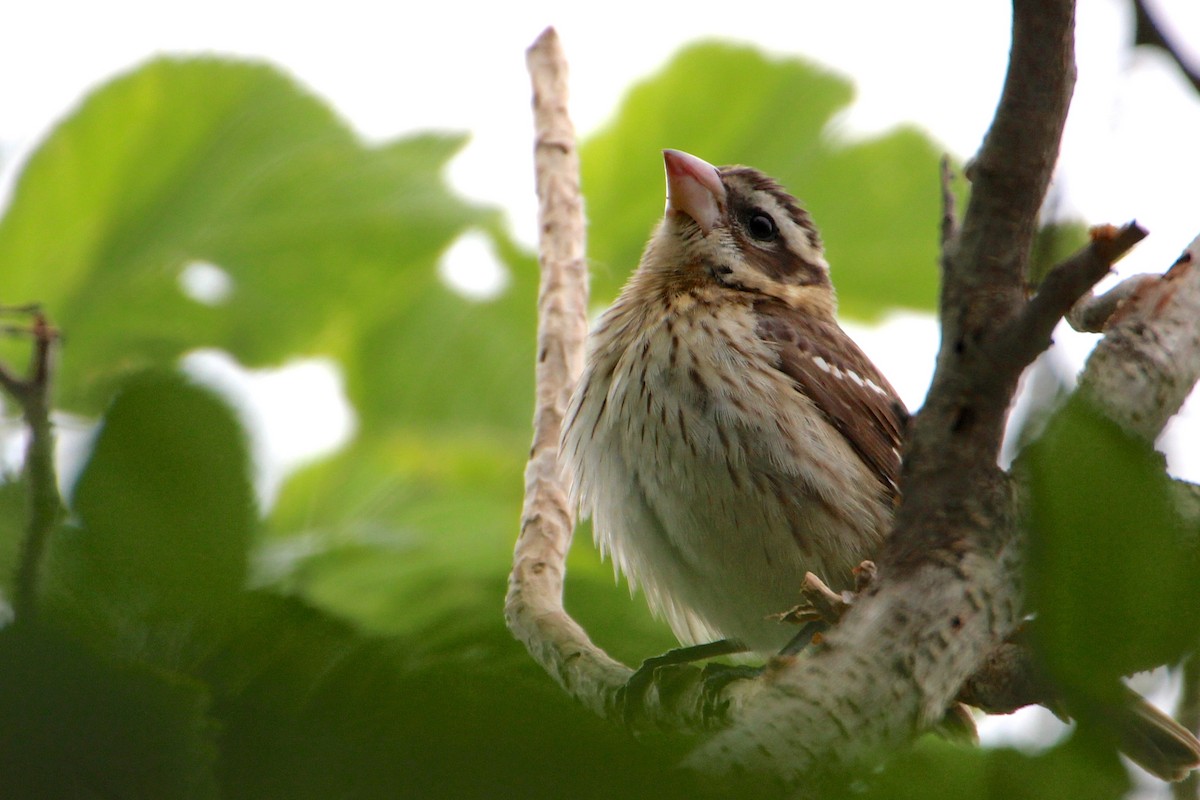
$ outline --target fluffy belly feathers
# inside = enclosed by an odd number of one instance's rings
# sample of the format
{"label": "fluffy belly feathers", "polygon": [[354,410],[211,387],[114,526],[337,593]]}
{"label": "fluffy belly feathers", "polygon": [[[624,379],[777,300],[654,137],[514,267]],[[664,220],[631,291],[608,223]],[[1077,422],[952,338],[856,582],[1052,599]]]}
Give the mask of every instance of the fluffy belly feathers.
{"label": "fluffy belly feathers", "polygon": [[[591,514],[598,545],[633,582],[643,588],[653,609],[665,617],[680,640],[689,644],[734,637],[755,650],[772,651],[786,643],[795,629],[766,618],[796,605],[804,572],[812,570],[834,587],[848,584],[852,567],[875,551],[881,526],[868,475],[830,475],[830,463],[850,463],[842,439],[781,372],[763,367],[774,358],[769,346],[751,336],[738,316],[688,315],[685,310],[650,324],[623,324],[618,309],[601,321],[585,372],[568,417],[564,452],[575,473],[576,498],[584,514]],[[858,518],[838,515],[832,494],[848,490],[864,496],[849,505],[865,512]],[[639,335],[622,337],[623,332],[635,329]]]}

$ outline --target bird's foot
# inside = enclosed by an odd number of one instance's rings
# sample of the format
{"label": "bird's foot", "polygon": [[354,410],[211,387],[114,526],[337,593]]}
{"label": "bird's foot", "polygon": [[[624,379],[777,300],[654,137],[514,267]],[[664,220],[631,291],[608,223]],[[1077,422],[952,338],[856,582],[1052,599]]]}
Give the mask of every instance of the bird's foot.
{"label": "bird's foot", "polygon": [[851,591],[835,592],[822,579],[812,572],[806,572],[801,588],[803,602],[794,607],[771,618],[781,622],[808,626],[814,622],[822,622],[828,627],[836,624],[854,602],[857,596],[863,592],[875,578],[877,569],[873,561],[863,561],[851,571],[855,580],[855,589]]}
{"label": "bird's foot", "polygon": [[693,662],[746,651],[745,646],[734,640],[719,640],[714,642],[674,649],[660,655],[646,659],[628,680],[618,693],[617,704],[626,726],[632,729],[645,714],[648,700],[652,687],[660,698],[667,696],[697,680],[701,682],[706,696],[711,696],[734,680],[758,675],[762,669],[709,663],[701,670]]}
{"label": "bird's foot", "polygon": [[822,633],[838,623],[854,602],[857,596],[865,590],[876,577],[876,565],[871,561],[863,561],[851,571],[856,582],[854,591],[835,592],[822,579],[812,572],[806,572],[801,588],[803,602],[786,611],[769,617],[776,621],[803,626],[780,652],[778,657],[788,657],[798,654],[810,644],[819,644]]}

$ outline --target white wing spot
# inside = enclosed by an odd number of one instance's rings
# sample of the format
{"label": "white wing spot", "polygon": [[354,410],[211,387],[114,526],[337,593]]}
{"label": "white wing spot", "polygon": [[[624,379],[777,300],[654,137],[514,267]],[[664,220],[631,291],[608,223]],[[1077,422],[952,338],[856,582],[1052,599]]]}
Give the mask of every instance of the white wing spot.
{"label": "white wing spot", "polygon": [[848,380],[860,388],[870,389],[884,398],[889,397],[889,393],[873,380],[863,377],[855,371],[840,368],[830,363],[821,356],[811,355],[811,359],[816,366],[825,373],[842,380]]}
{"label": "white wing spot", "polygon": [[883,388],[873,381],[869,380],[866,380],[866,385],[878,394],[887,398],[888,394]]}

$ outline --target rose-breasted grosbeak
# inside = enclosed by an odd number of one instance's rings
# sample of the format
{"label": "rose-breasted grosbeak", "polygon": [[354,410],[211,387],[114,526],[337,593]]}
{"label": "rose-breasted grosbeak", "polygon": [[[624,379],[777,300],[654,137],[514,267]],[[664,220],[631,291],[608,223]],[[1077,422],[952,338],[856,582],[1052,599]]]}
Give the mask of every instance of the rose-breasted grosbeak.
{"label": "rose-breasted grosbeak", "polygon": [[777,651],[795,631],[767,617],[795,606],[805,571],[812,571],[836,588],[848,588],[852,568],[875,554],[891,520],[906,411],[890,384],[835,321],[836,298],[818,233],[807,213],[775,181],[748,167],[717,168],[687,153],[665,150],[668,208],[634,275],[591,333],[586,365],[565,420],[564,454],[573,471],[575,501],[592,518],[597,541],[686,644],[731,638],[754,650]]}

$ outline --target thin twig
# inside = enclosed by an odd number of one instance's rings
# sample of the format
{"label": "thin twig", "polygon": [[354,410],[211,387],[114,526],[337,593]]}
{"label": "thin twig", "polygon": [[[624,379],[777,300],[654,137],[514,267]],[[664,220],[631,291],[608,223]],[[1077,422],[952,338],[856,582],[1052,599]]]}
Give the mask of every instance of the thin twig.
{"label": "thin twig", "polygon": [[1133,0],[1136,18],[1134,45],[1147,45],[1160,48],[1172,59],[1196,91],[1200,92],[1200,73],[1189,64],[1181,52],[1165,35],[1152,16],[1143,0]]}
{"label": "thin twig", "polygon": [[1091,290],[1078,300],[1065,317],[1073,329],[1080,332],[1101,333],[1118,310],[1127,300],[1151,282],[1156,280],[1161,276],[1153,274],[1138,274],[1125,279],[1108,291],[1097,296]]}
{"label": "thin twig", "polygon": [[587,285],[582,202],[579,189],[579,168],[573,128],[567,110],[567,64],[554,28],[547,28],[527,51],[527,63],[533,85],[535,130],[535,166],[539,208],[541,280],[538,301],[538,341],[533,445],[525,475],[525,500],[505,607],[506,624],[532,655],[569,693],[602,716],[613,715],[618,691],[633,672],[594,645],[586,633],[563,609],[562,595],[565,560],[573,532],[574,517],[568,502],[567,483],[559,457],[560,428],[567,404],[582,367],[587,324]]}
{"label": "thin twig", "polygon": [[1049,271],[1039,285],[1036,294],[1026,302],[1017,315],[999,331],[1000,347],[1008,358],[1027,365],[1051,344],[1050,336],[1057,324],[1098,281],[1111,271],[1113,264],[1146,236],[1148,232],[1133,221],[1118,229],[1112,226],[1099,226],[1091,230],[1091,242]]}
{"label": "thin twig", "polygon": [[50,395],[53,351],[57,333],[47,322],[43,314],[34,306],[32,330],[34,345],[27,377],[23,379],[17,377],[6,368],[0,368],[0,385],[22,408],[29,433],[24,465],[24,477],[27,487],[28,516],[26,533],[21,546],[15,580],[13,607],[16,619],[30,622],[36,617],[38,589],[42,559],[49,536],[59,517],[61,506],[53,456],[53,431],[50,416]]}

